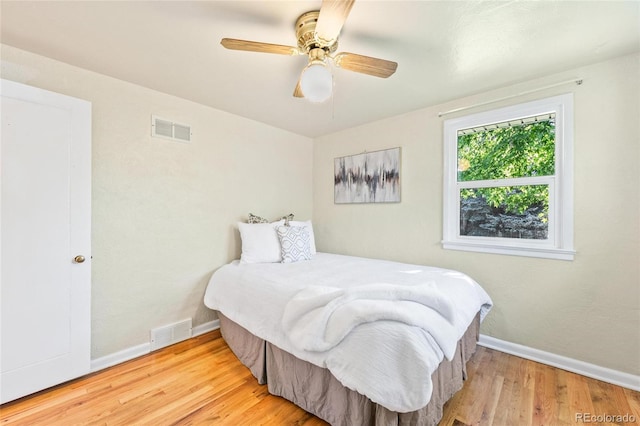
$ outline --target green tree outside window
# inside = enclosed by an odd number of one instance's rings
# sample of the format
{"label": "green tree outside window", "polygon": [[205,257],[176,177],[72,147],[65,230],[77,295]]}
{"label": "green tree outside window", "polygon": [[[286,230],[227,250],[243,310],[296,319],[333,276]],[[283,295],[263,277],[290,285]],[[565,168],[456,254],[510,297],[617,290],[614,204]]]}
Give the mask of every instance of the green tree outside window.
{"label": "green tree outside window", "polygon": [[[465,182],[555,175],[555,124],[553,120],[532,122],[527,124],[494,128],[489,130],[476,129],[471,133],[458,135],[458,182]],[[461,199],[481,197],[492,207],[501,209],[506,213],[521,214],[530,209],[543,207],[539,216],[545,223],[548,217],[549,199],[549,190],[547,185],[520,185],[483,188],[461,189]]]}

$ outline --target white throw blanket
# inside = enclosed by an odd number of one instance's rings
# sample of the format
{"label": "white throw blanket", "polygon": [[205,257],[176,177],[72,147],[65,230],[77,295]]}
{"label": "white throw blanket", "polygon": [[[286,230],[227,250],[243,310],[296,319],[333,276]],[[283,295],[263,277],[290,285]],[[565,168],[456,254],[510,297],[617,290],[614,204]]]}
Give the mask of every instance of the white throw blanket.
{"label": "white throw blanket", "polygon": [[395,321],[420,328],[431,335],[447,358],[451,361],[456,349],[455,312],[451,300],[437,288],[433,282],[418,285],[371,284],[348,288],[317,286],[308,287],[298,292],[285,306],[282,324],[292,343],[302,350],[309,351],[326,351],[336,346],[357,326],[378,321]]}

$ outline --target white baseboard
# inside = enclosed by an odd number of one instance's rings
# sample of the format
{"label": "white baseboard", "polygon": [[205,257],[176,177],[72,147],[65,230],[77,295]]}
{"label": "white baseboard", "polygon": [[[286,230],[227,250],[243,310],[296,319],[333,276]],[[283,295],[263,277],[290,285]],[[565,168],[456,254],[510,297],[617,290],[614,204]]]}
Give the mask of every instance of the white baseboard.
{"label": "white baseboard", "polygon": [[[119,364],[147,354],[151,352],[151,343],[146,343],[135,346],[98,358],[91,360],[91,373]],[[191,337],[195,337],[205,333],[219,328],[219,319],[211,321],[192,328],[192,333]]]}
{"label": "white baseboard", "polygon": [[220,328],[220,321],[221,320],[217,319],[197,326],[192,328],[192,337],[195,337],[213,330]]}
{"label": "white baseboard", "polygon": [[640,391],[640,376],[622,372],[566,357],[543,351],[518,344],[505,341],[481,334],[478,343],[479,345],[502,352],[538,362],[606,382],[637,391]]}
{"label": "white baseboard", "polygon": [[151,343],[145,343],[132,347],[95,359],[91,360],[91,373],[95,372],[144,355],[150,353]]}

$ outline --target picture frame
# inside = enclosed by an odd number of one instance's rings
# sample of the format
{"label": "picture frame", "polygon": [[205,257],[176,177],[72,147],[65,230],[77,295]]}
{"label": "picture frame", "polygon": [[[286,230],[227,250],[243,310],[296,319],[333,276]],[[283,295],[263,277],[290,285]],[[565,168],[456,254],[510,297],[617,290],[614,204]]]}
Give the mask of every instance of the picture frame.
{"label": "picture frame", "polygon": [[393,148],[334,158],[334,204],[369,203],[398,203],[401,199],[400,183],[401,161],[401,147]]}

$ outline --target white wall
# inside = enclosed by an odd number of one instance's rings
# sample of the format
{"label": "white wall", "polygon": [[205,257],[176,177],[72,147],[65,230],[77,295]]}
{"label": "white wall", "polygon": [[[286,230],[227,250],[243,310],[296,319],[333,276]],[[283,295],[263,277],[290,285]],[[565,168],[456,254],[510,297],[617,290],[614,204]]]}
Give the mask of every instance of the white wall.
{"label": "white wall", "polygon": [[[250,212],[273,219],[293,211],[299,219],[310,219],[312,211],[312,140],[253,121],[75,67],[7,46],[1,45],[1,74],[4,78],[91,101],[93,118],[92,263],[92,359],[149,342],[149,329],[191,317],[194,327],[214,319],[214,314],[202,302],[205,287],[212,271],[240,255],[240,240],[234,224]],[[193,142],[186,144],[150,137],[151,114],[193,126]]]}
{"label": "white wall", "polygon": [[[482,327],[482,333],[499,339],[631,374],[640,373],[640,95],[640,56],[633,55],[573,70],[365,125],[316,139],[314,143],[314,224],[318,250],[453,268],[468,273],[483,285],[496,303]],[[575,95],[575,150],[574,175],[576,260],[572,262],[456,251],[442,249],[443,120],[437,112],[511,95],[581,76],[584,80],[583,86],[569,85],[466,111],[470,113],[519,102],[573,91]],[[402,147],[401,203],[381,205],[335,205],[333,201],[333,158],[398,146]]]}

